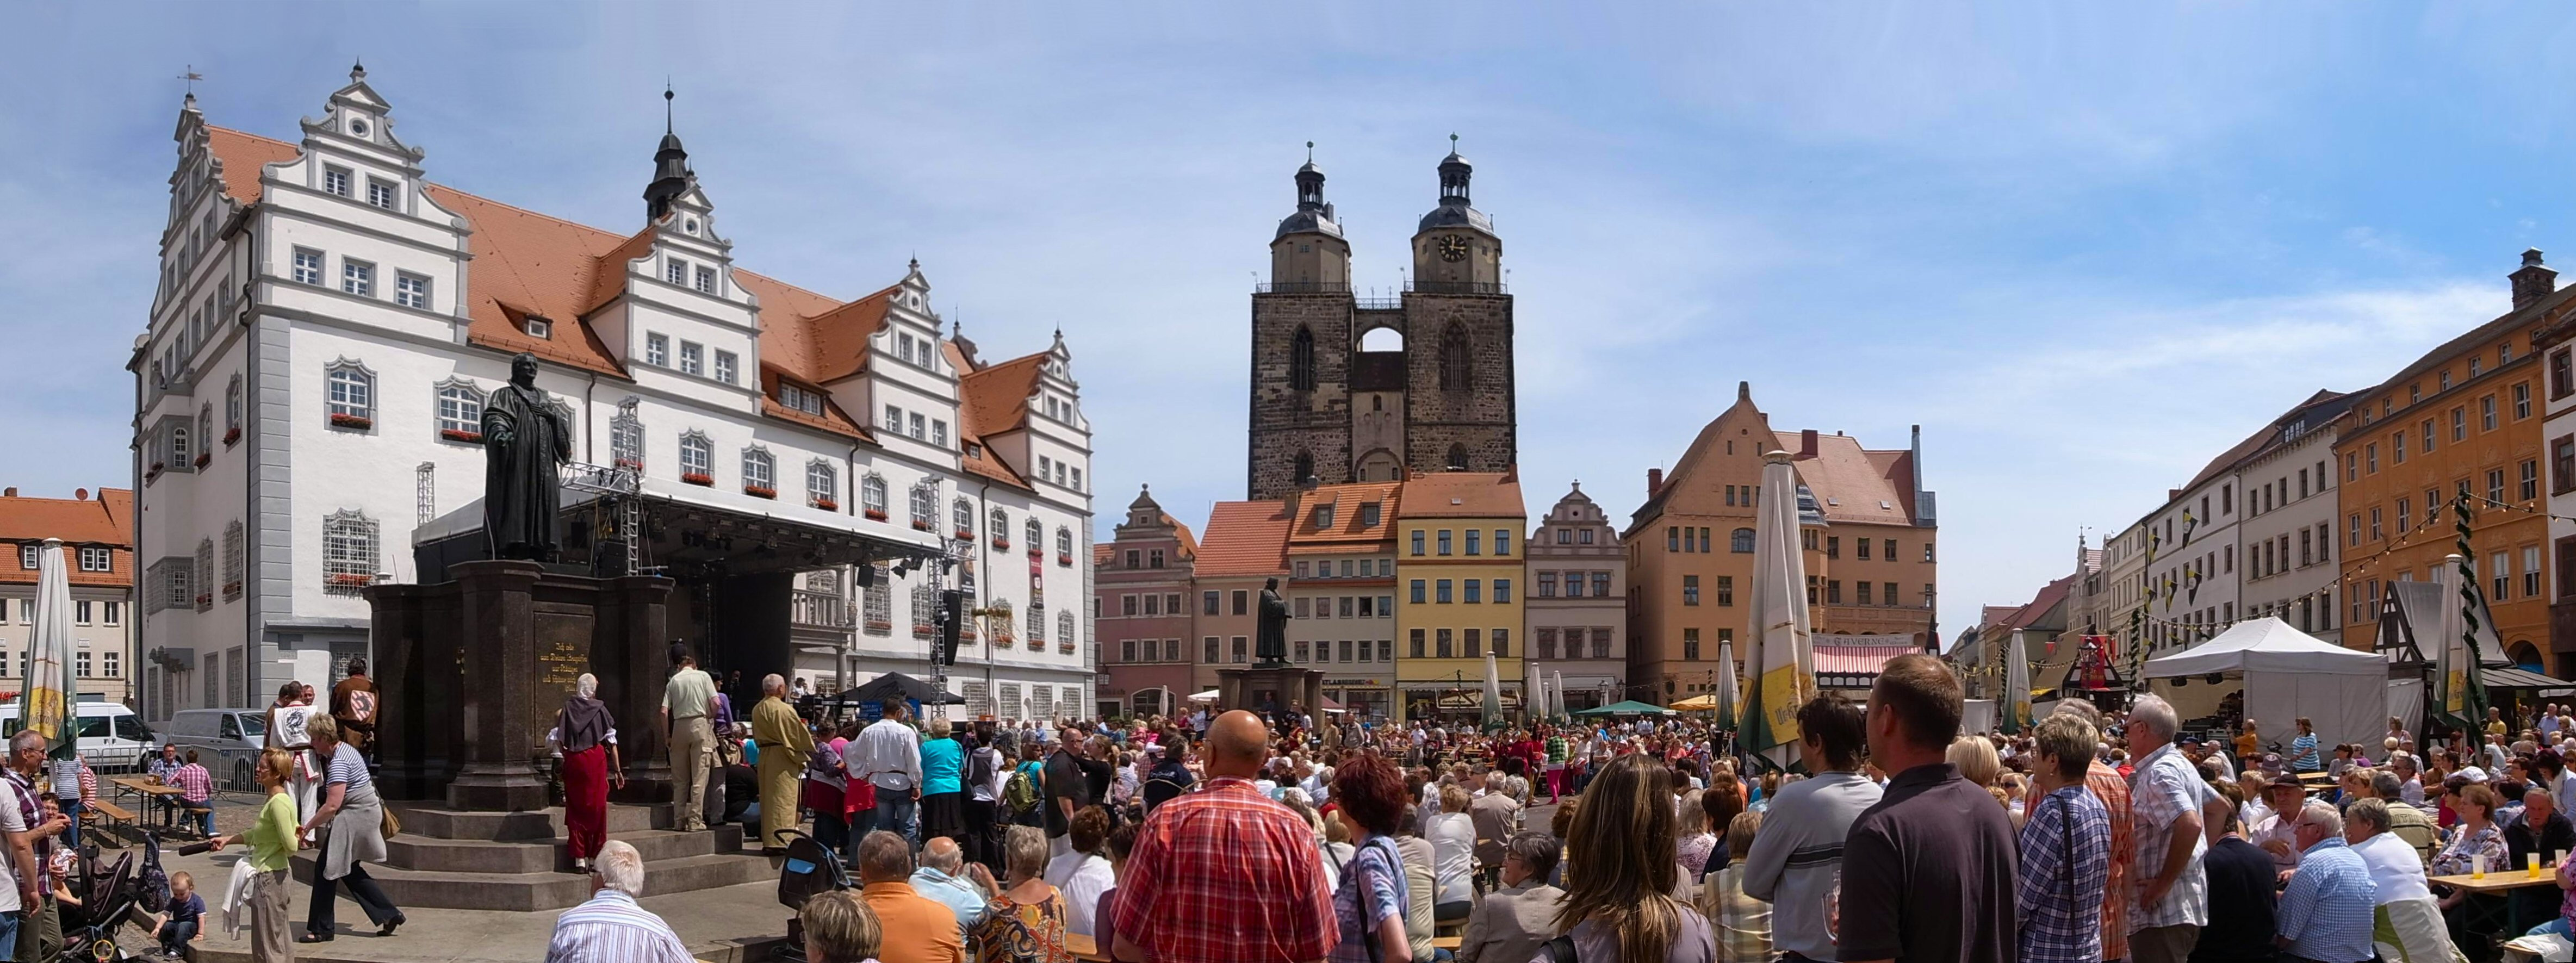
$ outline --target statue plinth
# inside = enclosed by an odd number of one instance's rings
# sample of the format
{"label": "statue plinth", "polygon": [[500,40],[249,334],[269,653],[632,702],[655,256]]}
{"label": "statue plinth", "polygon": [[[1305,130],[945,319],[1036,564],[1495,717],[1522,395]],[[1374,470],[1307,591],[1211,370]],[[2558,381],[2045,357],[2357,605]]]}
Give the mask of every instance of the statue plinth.
{"label": "statue plinth", "polygon": [[1268,710],[1285,712],[1294,704],[1302,704],[1309,713],[1322,714],[1322,670],[1302,667],[1287,662],[1265,662],[1239,668],[1220,668],[1219,711],[1241,709],[1258,713]]}
{"label": "statue plinth", "polygon": [[598,676],[598,694],[615,718],[629,779],[621,798],[655,801],[668,799],[667,739],[658,717],[668,637],[665,603],[673,582],[658,576],[599,578],[563,573],[529,560],[459,562],[449,568],[454,580],[430,585],[370,586],[378,684],[385,695],[376,748],[383,768],[376,781],[390,799],[442,799],[449,808],[512,811],[542,809],[551,804],[550,778],[538,768],[555,715],[584,671]]}

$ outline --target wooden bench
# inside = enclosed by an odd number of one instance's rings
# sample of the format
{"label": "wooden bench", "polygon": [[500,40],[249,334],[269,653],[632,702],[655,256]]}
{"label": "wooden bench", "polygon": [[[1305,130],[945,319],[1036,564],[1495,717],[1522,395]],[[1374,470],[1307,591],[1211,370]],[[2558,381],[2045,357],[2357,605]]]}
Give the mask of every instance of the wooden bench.
{"label": "wooden bench", "polygon": [[122,835],[131,835],[140,830],[140,824],[135,813],[110,801],[96,799],[82,807],[82,819],[85,824],[106,824],[101,828],[115,831]]}
{"label": "wooden bench", "polygon": [[1463,936],[1435,936],[1432,941],[1434,949],[1446,949],[1454,952],[1460,948],[1463,942]]}

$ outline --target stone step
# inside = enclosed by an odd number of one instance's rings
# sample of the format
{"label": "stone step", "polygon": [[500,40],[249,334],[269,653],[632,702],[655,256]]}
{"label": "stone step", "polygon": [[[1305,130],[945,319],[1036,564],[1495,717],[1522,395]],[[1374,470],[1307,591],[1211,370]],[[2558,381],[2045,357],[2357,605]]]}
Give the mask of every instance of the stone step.
{"label": "stone step", "polygon": [[[581,903],[591,894],[588,876],[564,872],[490,873],[413,870],[372,864],[366,870],[395,904],[404,907],[492,910],[526,912],[567,908]],[[710,854],[646,862],[645,893],[661,895],[776,880],[780,871],[775,860],[754,855]],[[316,868],[309,850],[294,859],[294,875],[308,885]]]}
{"label": "stone step", "polygon": [[[387,864],[400,869],[441,872],[498,873],[504,874],[567,871],[572,867],[568,840],[561,838],[524,842],[447,839],[413,835],[407,832],[387,841]],[[701,833],[650,829],[609,833],[610,838],[631,844],[646,862],[742,851],[743,832],[740,826],[721,826]]]}
{"label": "stone step", "polygon": [[[509,842],[541,842],[563,836],[563,811],[560,807],[509,812],[455,810],[436,806],[396,802],[392,805],[402,824],[404,834],[440,839]],[[611,834],[673,827],[668,804],[647,805],[613,804],[607,808],[608,830]]]}

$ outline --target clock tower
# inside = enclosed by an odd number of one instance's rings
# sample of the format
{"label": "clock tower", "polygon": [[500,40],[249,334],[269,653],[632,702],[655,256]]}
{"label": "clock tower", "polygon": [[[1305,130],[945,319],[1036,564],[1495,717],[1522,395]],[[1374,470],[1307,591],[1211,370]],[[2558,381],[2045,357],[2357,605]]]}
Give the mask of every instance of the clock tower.
{"label": "clock tower", "polygon": [[1413,243],[1413,270],[1399,297],[1358,298],[1351,289],[1349,248],[1331,206],[1322,200],[1323,173],[1311,161],[1296,173],[1298,207],[1273,233],[1271,278],[1253,296],[1247,491],[1252,499],[1284,498],[1309,480],[1322,484],[1399,481],[1412,474],[1448,471],[1507,472],[1517,464],[1512,301],[1501,280],[1500,242],[1488,217],[1469,203],[1470,164],[1454,148],[1439,165],[1440,203],[1420,220]]}

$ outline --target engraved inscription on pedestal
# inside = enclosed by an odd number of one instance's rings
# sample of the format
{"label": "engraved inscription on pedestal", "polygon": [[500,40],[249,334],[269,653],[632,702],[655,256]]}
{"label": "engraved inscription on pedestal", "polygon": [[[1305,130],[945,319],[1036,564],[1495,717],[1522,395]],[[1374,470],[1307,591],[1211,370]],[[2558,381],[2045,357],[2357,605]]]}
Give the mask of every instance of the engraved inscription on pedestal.
{"label": "engraved inscription on pedestal", "polygon": [[575,691],[579,675],[591,670],[590,649],[595,619],[588,608],[572,611],[552,611],[553,606],[540,605],[536,611],[533,625],[536,679],[531,694],[534,724],[533,751],[544,752],[544,732],[553,725],[556,712]]}

